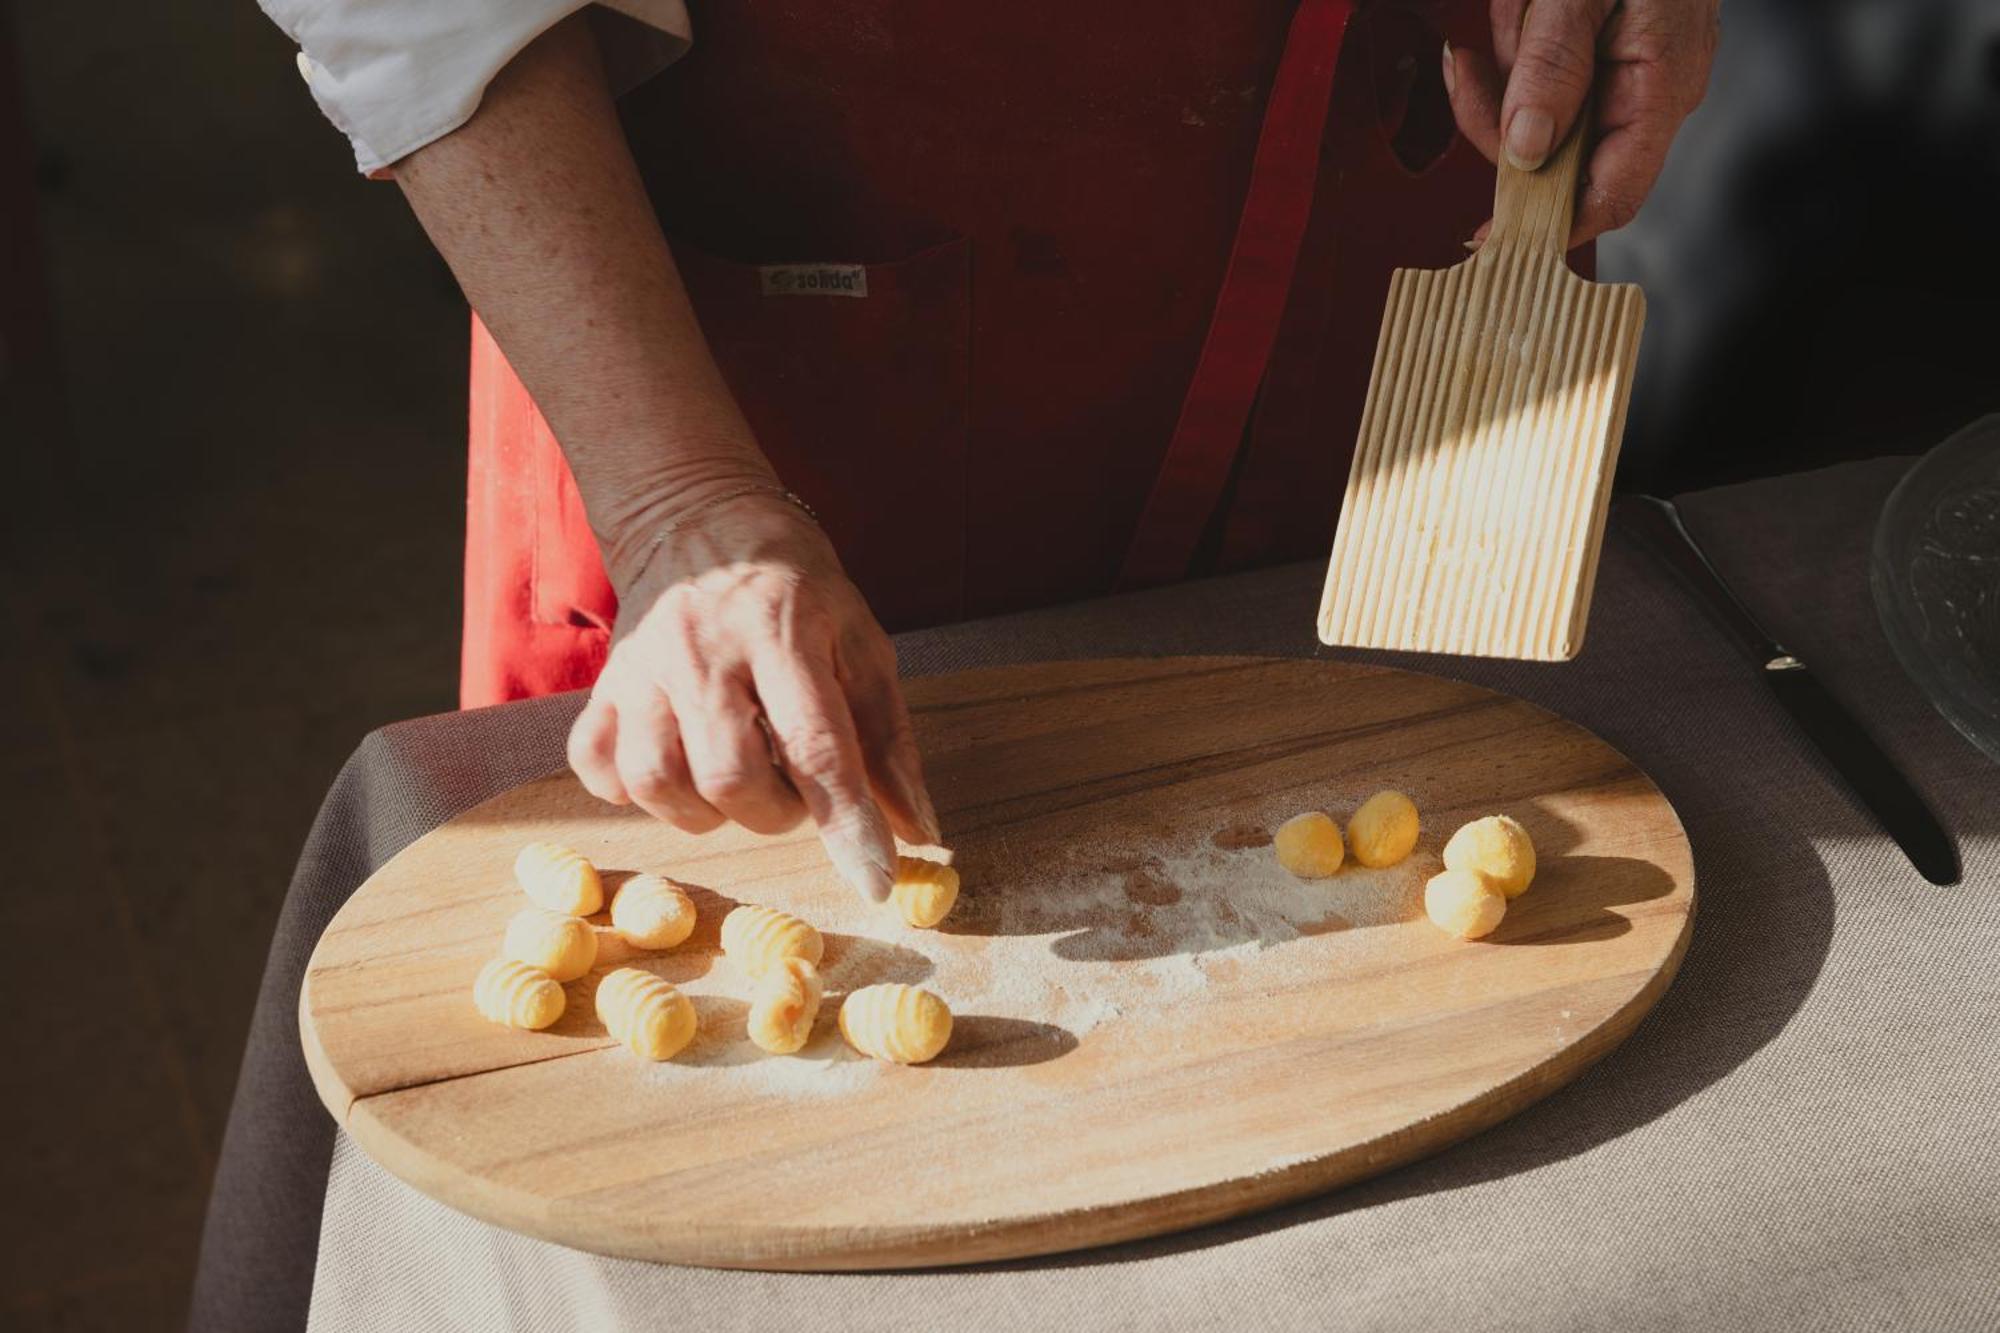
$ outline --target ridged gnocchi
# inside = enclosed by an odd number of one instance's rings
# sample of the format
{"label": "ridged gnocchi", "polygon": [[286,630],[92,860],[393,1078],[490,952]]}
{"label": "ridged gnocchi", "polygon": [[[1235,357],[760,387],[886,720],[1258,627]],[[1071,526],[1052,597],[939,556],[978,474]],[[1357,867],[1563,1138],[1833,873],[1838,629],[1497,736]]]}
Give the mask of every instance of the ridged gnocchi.
{"label": "ridged gnocchi", "polygon": [[1321,878],[1333,875],[1340,867],[1345,856],[1340,826],[1328,815],[1318,811],[1309,811],[1293,817],[1279,827],[1273,838],[1274,854],[1283,868],[1300,878]]}
{"label": "ridged gnocchi", "polygon": [[1507,899],[1488,877],[1476,871],[1449,869],[1433,877],[1426,884],[1424,899],[1426,915],[1439,928],[1462,939],[1476,939],[1489,934],[1499,926],[1505,915]]}
{"label": "ridged gnocchi", "polygon": [[864,987],[849,994],[842,1004],[838,1020],[841,1033],[855,1050],[874,1058],[901,1064],[917,1064],[931,1060],[947,1046],[952,1030],[952,1014],[943,1000],[928,990],[902,984],[889,983]]}
{"label": "ridged gnocchi", "polygon": [[799,956],[816,965],[823,959],[824,943],[818,930],[798,917],[767,907],[745,904],[734,909],[725,917],[720,930],[721,944],[725,954],[751,978],[762,978],[780,959]]}
{"label": "ridged gnocchi", "polygon": [[1509,816],[1495,815],[1472,821],[1456,831],[1443,849],[1442,858],[1447,869],[1479,872],[1489,877],[1501,893],[1511,900],[1527,890],[1536,872],[1536,853],[1531,839],[1525,828]]}
{"label": "ridged gnocchi", "polygon": [[564,1012],[566,1000],[563,990],[547,973],[512,958],[495,958],[485,964],[475,979],[473,997],[479,1013],[490,1022],[520,1029],[539,1030],[554,1024]]}
{"label": "ridged gnocchi", "polygon": [[790,1054],[802,1048],[809,1039],[821,1005],[824,985],[815,965],[802,957],[781,958],[765,975],[759,985],[747,1019],[748,1036],[755,1045],[773,1054]]}
{"label": "ridged gnocchi", "polygon": [[918,928],[933,928],[944,919],[954,905],[960,889],[960,876],[953,866],[924,858],[899,855],[890,897],[892,903],[908,925]]}
{"label": "ridged gnocchi", "polygon": [[696,1033],[697,1019],[691,1001],[673,985],[641,969],[622,968],[605,976],[596,993],[596,1009],[611,1036],[642,1058],[659,1061],[671,1058],[687,1046]]}
{"label": "ridged gnocchi", "polygon": [[1407,857],[1414,847],[1420,832],[1419,812],[1409,797],[1392,789],[1375,793],[1361,805],[1350,819],[1347,831],[1347,850],[1360,865],[1371,868],[1385,868],[1397,864]]}
{"label": "ridged gnocchi", "polygon": [[557,983],[574,980],[588,972],[596,961],[597,943],[595,932],[587,921],[539,907],[529,907],[520,911],[510,920],[503,939],[502,955],[546,972]]}
{"label": "ridged gnocchi", "polygon": [[601,880],[596,868],[578,852],[555,843],[543,841],[528,844],[518,854],[514,868],[517,881],[530,898],[542,907],[565,915],[588,916],[601,911],[604,905]]}
{"label": "ridged gnocchi", "polygon": [[634,876],[621,884],[612,901],[609,917],[614,931],[635,948],[668,949],[683,943],[691,934],[697,922],[697,913],[693,901],[681,886],[659,875],[643,874]]}

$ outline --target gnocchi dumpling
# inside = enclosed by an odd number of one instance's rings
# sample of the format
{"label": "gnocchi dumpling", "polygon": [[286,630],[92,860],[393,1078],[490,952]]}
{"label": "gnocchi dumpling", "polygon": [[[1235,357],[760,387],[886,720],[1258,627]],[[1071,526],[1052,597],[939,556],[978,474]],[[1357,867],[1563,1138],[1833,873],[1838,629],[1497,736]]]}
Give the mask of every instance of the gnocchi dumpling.
{"label": "gnocchi dumpling", "polygon": [[823,959],[824,942],[817,929],[795,916],[767,907],[746,904],[733,909],[724,919],[720,933],[722,947],[726,955],[751,978],[762,978],[780,959],[799,956],[816,965]]}
{"label": "gnocchi dumpling", "polygon": [[697,1020],[691,1001],[672,984],[640,969],[622,968],[607,975],[596,992],[596,1009],[609,1034],[637,1055],[650,1060],[667,1060],[684,1049],[696,1034]]}
{"label": "gnocchi dumpling", "polygon": [[1346,840],[1347,850],[1360,865],[1371,868],[1386,868],[1401,862],[1413,849],[1418,838],[1420,825],[1417,808],[1407,795],[1386,789],[1371,796],[1359,807],[1349,821]]}
{"label": "gnocchi dumpling", "polygon": [[924,858],[904,855],[899,857],[889,899],[907,924],[917,928],[930,928],[940,923],[952,909],[959,892],[961,877],[953,866]]}
{"label": "gnocchi dumpling", "polygon": [[775,1054],[790,1054],[802,1048],[809,1039],[821,1005],[824,985],[815,964],[799,956],[780,959],[766,974],[759,985],[747,1019],[748,1036],[757,1047]]}
{"label": "gnocchi dumpling", "polygon": [[1273,846],[1276,858],[1284,869],[1301,878],[1321,878],[1333,875],[1340,867],[1345,856],[1340,826],[1325,812],[1309,811],[1293,817],[1280,826],[1274,835]]}
{"label": "gnocchi dumpling", "polygon": [[1500,925],[1506,912],[1507,900],[1490,878],[1476,871],[1448,869],[1427,881],[1424,896],[1425,915],[1440,929],[1462,939],[1477,939],[1489,934]]}
{"label": "gnocchi dumpling", "polygon": [[562,987],[545,972],[512,958],[495,958],[485,964],[475,979],[473,997],[478,1011],[490,1022],[520,1029],[539,1030],[554,1024],[564,1012],[566,1000]]}
{"label": "gnocchi dumpling", "polygon": [[621,885],[612,901],[610,912],[611,923],[615,932],[635,947],[651,949],[669,949],[683,943],[691,934],[697,922],[697,908],[681,886],[659,875],[643,874],[634,876]]}
{"label": "gnocchi dumpling", "polygon": [[861,988],[847,995],[838,1014],[841,1033],[855,1050],[874,1058],[901,1064],[917,1064],[931,1060],[944,1049],[951,1035],[953,1016],[944,1001],[930,991],[904,984],[886,983]]}
{"label": "gnocchi dumpling", "polygon": [[1511,900],[1527,890],[1536,872],[1536,853],[1530,836],[1519,822],[1506,815],[1494,815],[1475,820],[1463,826],[1454,833],[1443,849],[1442,858],[1447,869],[1479,872],[1492,880],[1496,888]]}
{"label": "gnocchi dumpling", "polygon": [[571,916],[588,916],[601,911],[604,905],[601,880],[596,868],[581,853],[555,843],[543,841],[529,844],[518,854],[514,867],[517,881],[530,898],[548,910]]}
{"label": "gnocchi dumpling", "polygon": [[502,955],[541,970],[558,983],[575,980],[589,971],[596,961],[597,943],[595,932],[587,921],[539,907],[528,907],[519,912],[510,920],[503,939]]}

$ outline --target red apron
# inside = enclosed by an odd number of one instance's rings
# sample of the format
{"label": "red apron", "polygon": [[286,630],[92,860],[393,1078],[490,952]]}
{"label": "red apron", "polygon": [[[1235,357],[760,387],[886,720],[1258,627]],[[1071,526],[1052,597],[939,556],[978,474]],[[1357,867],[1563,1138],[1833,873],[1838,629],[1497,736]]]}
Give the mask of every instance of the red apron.
{"label": "red apron", "polygon": [[[694,50],[623,103],[627,128],[708,340],[779,476],[814,506],[852,576],[890,630],[1052,603],[1145,583],[1323,555],[1331,539],[1391,268],[1451,265],[1491,207],[1492,169],[1452,132],[1439,75],[1442,40],[1487,46],[1487,0],[1110,0],[965,7],[864,0],[825,6],[734,0],[698,9]],[[602,665],[616,607],[576,490],[548,428],[484,330],[474,325],[463,701],[467,707],[589,685]]]}

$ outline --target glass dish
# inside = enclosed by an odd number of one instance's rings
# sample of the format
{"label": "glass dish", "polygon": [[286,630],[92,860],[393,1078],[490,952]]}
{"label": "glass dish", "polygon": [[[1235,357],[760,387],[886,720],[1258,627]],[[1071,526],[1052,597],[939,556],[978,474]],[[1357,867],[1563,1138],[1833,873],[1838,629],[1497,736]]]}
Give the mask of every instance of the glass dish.
{"label": "glass dish", "polygon": [[2000,416],[1989,416],[1964,429],[1920,459],[1892,492],[1875,527],[1871,565],[1872,595],[1888,639],[1904,669],[1946,719],[1993,760],[2000,763]]}

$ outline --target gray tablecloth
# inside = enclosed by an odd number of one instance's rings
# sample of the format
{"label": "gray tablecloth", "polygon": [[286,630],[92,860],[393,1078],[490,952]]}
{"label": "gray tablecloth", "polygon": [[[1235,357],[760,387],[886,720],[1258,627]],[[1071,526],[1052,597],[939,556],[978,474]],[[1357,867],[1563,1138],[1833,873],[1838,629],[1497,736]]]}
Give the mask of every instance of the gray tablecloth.
{"label": "gray tablecloth", "polygon": [[[371,869],[444,818],[557,763],[574,696],[400,724],[368,737],[335,786],[307,845],[276,937],[208,1222],[195,1317],[201,1328],[297,1327],[335,1329],[946,1328],[1068,1325],[1119,1328],[1993,1328],[2000,1318],[2000,772],[1947,727],[1895,668],[1867,598],[1864,558],[1873,517],[1904,464],[1886,460],[1688,496],[1687,521],[1754,609],[1862,713],[1959,839],[1966,880],[1951,890],[1925,884],[1831,778],[1757,680],[1656,565],[1615,532],[1607,547],[1587,651],[1561,667],[1435,659],[1409,663],[1533,699],[1594,729],[1648,768],[1681,812],[1695,849],[1701,915],[1680,979],[1630,1041],[1571,1086],[1499,1127],[1428,1160],[1322,1199],[1189,1234],[1040,1261],[953,1271],[846,1276],[729,1273],[606,1260],[500,1231],[435,1204],[384,1173],[334,1130],[306,1082],[293,1023],[299,977],[317,932]],[[909,675],[1011,661],[1124,654],[1320,652],[1310,633],[1320,571],[1299,567],[907,636],[898,644]]]}

